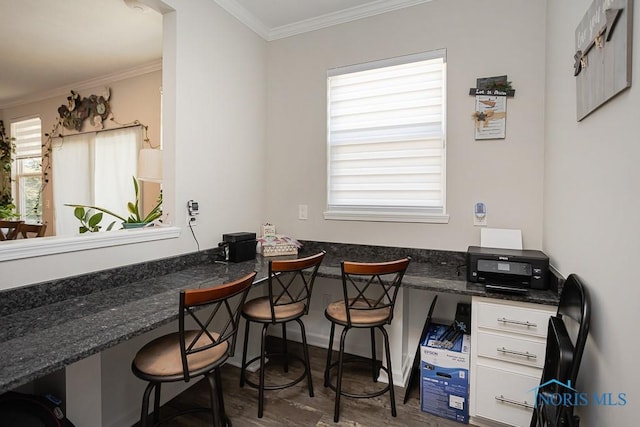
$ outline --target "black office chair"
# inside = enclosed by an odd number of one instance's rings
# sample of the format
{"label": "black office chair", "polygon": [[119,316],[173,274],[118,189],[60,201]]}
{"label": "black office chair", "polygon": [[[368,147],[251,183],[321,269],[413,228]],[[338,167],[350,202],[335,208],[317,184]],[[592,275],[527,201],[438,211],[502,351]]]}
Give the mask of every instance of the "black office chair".
{"label": "black office chair", "polygon": [[[331,327],[325,371],[325,386],[335,391],[334,422],[338,422],[341,396],[356,398],[371,398],[389,392],[392,417],[396,416],[396,410],[389,340],[385,325],[391,324],[398,290],[411,259],[407,257],[396,261],[374,263],[342,262],[343,299],[332,303],[325,309],[325,316],[331,323]],[[369,329],[371,338],[372,360],[372,382],[377,382],[380,368],[388,375],[388,384],[383,388],[369,392],[346,391],[342,388],[345,361],[345,341],[347,332],[354,328]],[[377,361],[375,333],[376,328],[383,334],[386,366],[379,365]],[[332,361],[332,349],[336,325],[342,326],[343,330],[341,334],[338,361]],[[337,366],[337,376],[335,386],[331,381],[331,370]]]}
{"label": "black office chair", "polygon": [[[218,368],[233,354],[239,321],[240,310],[256,275],[255,272],[235,281],[205,289],[193,289],[180,292],[179,307],[179,331],[155,339],[148,343],[138,351],[132,363],[132,371],[139,378],[148,382],[143,396],[140,426],[147,427],[150,394],[155,388],[153,418],[153,426],[159,423],[159,408],[161,387],[161,383],[181,381],[189,382],[194,377],[203,376],[207,378],[210,389],[210,407],[191,410],[202,410],[211,411],[213,426],[232,425],[225,414],[220,373]],[[185,324],[187,319],[192,319],[195,325],[193,329]],[[169,418],[175,418],[179,413]]]}
{"label": "black office chair", "polygon": [[588,334],[590,319],[590,299],[587,290],[575,274],[570,274],[564,284],[560,298],[557,314],[551,317],[549,321],[545,362],[541,382],[536,394],[536,403],[531,420],[530,427],[579,427],[579,418],[573,414],[573,405],[567,404],[559,404],[553,396],[568,392],[567,387],[575,388],[576,381]]}

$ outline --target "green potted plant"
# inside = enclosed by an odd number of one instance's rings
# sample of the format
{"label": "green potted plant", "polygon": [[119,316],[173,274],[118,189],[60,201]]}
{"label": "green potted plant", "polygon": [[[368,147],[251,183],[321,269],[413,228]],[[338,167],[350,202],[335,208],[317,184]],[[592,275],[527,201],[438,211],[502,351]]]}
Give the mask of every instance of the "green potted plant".
{"label": "green potted plant", "polygon": [[[138,180],[133,176],[134,191],[135,193],[135,202],[127,202],[127,209],[130,215],[126,218],[107,209],[95,206],[79,204],[66,204],[64,205],[74,207],[74,216],[81,222],[80,233],[91,232],[97,232],[102,227],[98,225],[103,217],[103,212],[118,219],[122,222],[122,227],[126,229],[145,227],[162,216],[162,192],[160,192],[156,205],[152,208],[146,216],[142,216],[143,214],[140,208],[140,189]],[[107,231],[111,230],[115,221],[107,227]],[[93,214],[92,209],[99,212]]]}
{"label": "green potted plant", "polygon": [[10,219],[18,216],[16,212],[15,211],[15,205],[11,203],[8,203],[4,204],[0,202],[0,219]]}

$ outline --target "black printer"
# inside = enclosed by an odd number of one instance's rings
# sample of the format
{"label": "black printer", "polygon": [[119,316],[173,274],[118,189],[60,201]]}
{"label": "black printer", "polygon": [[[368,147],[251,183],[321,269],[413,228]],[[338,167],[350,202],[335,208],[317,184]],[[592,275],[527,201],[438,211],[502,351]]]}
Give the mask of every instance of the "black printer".
{"label": "black printer", "polygon": [[518,250],[469,246],[466,256],[467,268],[467,280],[471,282],[483,283],[488,290],[522,293],[526,293],[530,289],[544,290],[548,288],[549,264],[549,258],[543,252],[536,250]]}

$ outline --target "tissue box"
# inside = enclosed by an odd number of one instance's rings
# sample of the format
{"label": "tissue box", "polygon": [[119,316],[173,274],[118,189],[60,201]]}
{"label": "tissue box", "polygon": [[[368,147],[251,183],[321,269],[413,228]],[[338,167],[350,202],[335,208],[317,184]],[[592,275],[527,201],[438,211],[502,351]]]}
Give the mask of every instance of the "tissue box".
{"label": "tissue box", "polygon": [[300,244],[297,240],[285,235],[274,235],[272,236],[264,236],[258,240],[259,244],[259,249],[263,256],[267,257],[271,256],[292,255],[297,255]]}
{"label": "tissue box", "polygon": [[467,424],[469,420],[468,398],[469,392],[470,342],[470,336],[466,334],[459,337],[450,349],[442,348],[438,340],[449,326],[434,323],[429,326],[425,339],[421,344],[421,410],[426,412],[452,420]]}

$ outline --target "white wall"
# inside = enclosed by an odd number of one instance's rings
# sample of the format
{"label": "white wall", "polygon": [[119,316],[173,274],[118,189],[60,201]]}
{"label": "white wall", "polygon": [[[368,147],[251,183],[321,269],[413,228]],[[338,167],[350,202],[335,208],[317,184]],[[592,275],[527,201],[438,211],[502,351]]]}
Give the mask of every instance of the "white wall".
{"label": "white wall", "polygon": [[[267,202],[266,219],[278,227],[278,231],[303,239],[465,251],[469,244],[479,244],[479,228],[473,226],[472,208],[476,201],[486,202],[488,209],[488,223],[491,227],[523,229],[524,245],[536,249],[542,246],[542,207],[544,103],[544,35],[545,3],[540,1],[514,0],[481,1],[475,0],[436,1],[272,42],[268,46]],[[448,224],[415,224],[327,221],[322,218],[326,197],[326,74],[329,68],[441,48],[447,48],[448,83],[447,209],[451,219]],[[474,97],[467,94],[478,78],[505,74],[512,81],[517,95],[508,100],[506,140],[474,142]],[[297,204],[309,204],[309,220],[297,220]]]}
{"label": "white wall", "polygon": [[[173,225],[186,225],[186,203],[192,198],[200,203],[200,214],[194,231],[201,249],[216,247],[224,232],[243,231],[257,231],[263,219],[264,185],[266,66],[266,42],[209,0],[193,0],[186,2],[166,0],[176,11],[165,15],[164,23],[163,74],[163,129],[165,154],[164,207]],[[2,262],[3,276],[0,288],[8,288],[195,251],[197,247],[189,229],[185,229],[177,239],[39,257],[38,268],[33,268],[34,259]]]}
{"label": "white wall", "polygon": [[[628,404],[624,406],[603,407],[592,404],[579,410],[584,427],[637,425],[637,400],[640,395],[640,384],[637,366],[637,355],[640,349],[636,338],[640,332],[637,316],[640,293],[635,266],[640,256],[640,234],[637,223],[640,201],[638,194],[640,146],[639,142],[640,128],[640,90],[637,71],[640,67],[637,47],[633,53],[633,86],[580,122],[576,122],[576,87],[573,75],[574,31],[592,1],[547,1],[547,63],[544,208],[544,250],[550,255],[552,264],[564,275],[577,272],[590,291],[593,308],[590,334],[576,389],[590,393],[627,393]],[[640,46],[640,8],[635,8],[633,46]]]}

